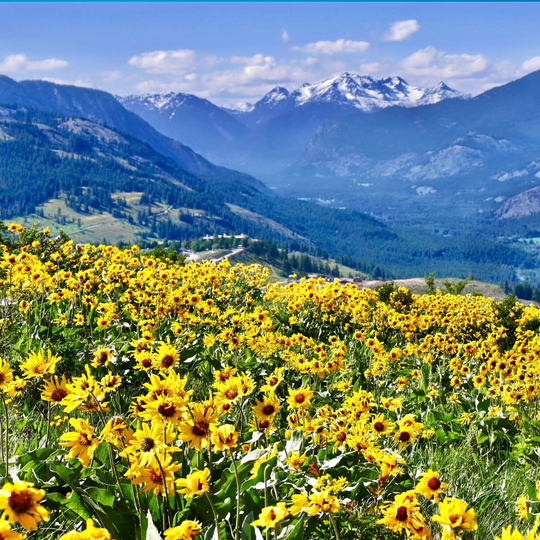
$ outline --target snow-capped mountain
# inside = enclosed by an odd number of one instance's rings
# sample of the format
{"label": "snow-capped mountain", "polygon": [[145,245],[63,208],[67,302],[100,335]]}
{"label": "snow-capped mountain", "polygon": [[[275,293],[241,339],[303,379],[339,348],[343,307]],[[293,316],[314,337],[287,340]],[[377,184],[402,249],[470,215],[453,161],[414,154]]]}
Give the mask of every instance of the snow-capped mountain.
{"label": "snow-capped mountain", "polygon": [[249,130],[231,114],[207,100],[190,94],[169,92],[167,93],[125,96],[115,96],[125,108],[137,114],[161,132],[180,141],[206,156],[210,156],[214,150],[239,139],[246,135]]}
{"label": "snow-capped mountain", "polygon": [[441,82],[433,88],[421,88],[410,85],[400,77],[390,77],[377,80],[367,76],[346,72],[340,75],[315,84],[306,83],[299,88],[291,92],[281,87],[274,88],[259,101],[248,111],[236,111],[234,115],[251,127],[263,124],[267,121],[299,107],[317,104],[324,104],[341,108],[361,111],[367,113],[372,113],[391,106],[412,107],[437,103],[446,99],[458,98],[465,99],[469,97],[456,90],[449,88],[445,83]]}
{"label": "snow-capped mountain", "polygon": [[370,77],[345,72],[339,76],[311,85],[306,83],[297,90],[291,93],[290,97],[298,107],[309,103],[322,102],[330,102],[350,105],[365,112],[373,112],[391,106],[413,107],[423,105],[436,103],[445,99],[460,97],[465,97],[461,93],[448,87],[442,82],[432,88],[420,88],[410,85],[400,77],[390,77],[377,80]]}
{"label": "snow-capped mountain", "polygon": [[295,161],[301,156],[311,139],[325,123],[356,113],[369,114],[392,107],[414,108],[423,105],[434,104],[448,99],[468,97],[442,83],[432,88],[422,88],[410,85],[400,77],[390,77],[377,80],[371,77],[345,72],[340,75],[315,84],[306,84],[292,91],[280,86],[273,89],[254,104],[244,103],[233,106],[219,107],[207,100],[193,95],[180,93],[164,93],[118,97],[119,101],[129,110],[139,115],[159,131],[189,146],[212,160],[228,167],[247,170],[257,170],[260,174],[259,165],[264,162],[270,167],[281,167]]}
{"label": "snow-capped mountain", "polygon": [[222,107],[225,111],[231,114],[250,112],[252,110],[253,110],[254,105],[252,103],[246,102],[240,102],[238,103],[225,106]]}

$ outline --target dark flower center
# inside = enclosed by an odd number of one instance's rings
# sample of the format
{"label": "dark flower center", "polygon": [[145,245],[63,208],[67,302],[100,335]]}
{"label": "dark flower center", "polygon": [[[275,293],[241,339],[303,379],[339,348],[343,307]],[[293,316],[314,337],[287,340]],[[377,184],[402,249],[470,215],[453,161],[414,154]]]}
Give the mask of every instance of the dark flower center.
{"label": "dark flower center", "polygon": [[79,436],[78,441],[79,445],[84,446],[89,446],[91,445],[91,441],[86,434],[81,433]]}
{"label": "dark flower center", "polygon": [[402,442],[407,442],[410,440],[411,436],[409,432],[405,431],[402,431],[399,436],[399,440]]}
{"label": "dark flower center", "polygon": [[438,490],[440,488],[441,484],[438,478],[434,477],[430,478],[427,484],[430,489],[434,491]]}
{"label": "dark flower center", "polygon": [[275,412],[275,408],[274,405],[270,404],[266,404],[262,409],[263,414],[268,415],[270,415],[274,413]]}
{"label": "dark flower center", "polygon": [[207,422],[203,421],[198,421],[200,422],[195,423],[192,429],[193,434],[200,437],[203,437],[207,435],[209,431],[209,425]]}
{"label": "dark flower center", "polygon": [[28,491],[22,491],[14,490],[10,495],[8,503],[11,509],[17,514],[26,513],[31,509],[33,505],[33,501],[31,495]]}
{"label": "dark flower center", "polygon": [[237,396],[238,398],[238,391],[235,389],[230,389],[226,390],[225,393],[224,393],[228,400],[234,400]]}
{"label": "dark flower center", "polygon": [[61,401],[67,396],[68,392],[64,389],[58,388],[51,393],[51,400],[55,402],[59,402]]}
{"label": "dark flower center", "polygon": [[407,508],[403,506],[399,507],[396,513],[396,518],[397,520],[402,522],[407,521],[408,515]]}
{"label": "dark flower center", "polygon": [[158,411],[162,416],[167,417],[172,417],[175,415],[176,411],[176,407],[172,404],[163,404],[158,407]]}
{"label": "dark flower center", "polygon": [[167,368],[171,367],[174,363],[174,357],[168,354],[163,357],[162,362],[163,367]]}
{"label": "dark flower center", "polygon": [[151,481],[155,484],[162,484],[162,475],[159,470],[155,469],[151,471],[150,477]]}
{"label": "dark flower center", "polygon": [[155,446],[155,441],[151,438],[143,438],[140,443],[140,450],[143,452],[150,452]]}
{"label": "dark flower center", "polygon": [[375,422],[374,426],[373,424],[374,429],[378,432],[380,432],[384,431],[384,425],[382,422],[378,421],[379,422]]}

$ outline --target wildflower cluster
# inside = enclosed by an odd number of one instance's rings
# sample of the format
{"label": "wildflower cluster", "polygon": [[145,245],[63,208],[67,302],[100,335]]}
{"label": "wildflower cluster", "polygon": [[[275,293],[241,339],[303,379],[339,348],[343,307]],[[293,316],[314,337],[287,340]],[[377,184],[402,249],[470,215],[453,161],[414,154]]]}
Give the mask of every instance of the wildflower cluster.
{"label": "wildflower cluster", "polygon": [[[503,321],[501,305],[478,296],[411,295],[400,289],[383,302],[376,291],[312,279],[284,285],[267,283],[267,273],[259,266],[202,263],[183,266],[145,256],[137,247],[80,246],[67,239],[51,240],[47,231],[37,231],[27,242],[21,226],[10,227],[20,242],[0,246],[0,329],[4,338],[0,340],[1,468],[6,483],[0,492],[1,538],[16,539],[53,516],[61,540],[125,538],[145,539],[147,529],[158,528],[166,540],[190,538],[251,538],[251,531],[288,539],[342,537],[364,515],[371,515],[374,526],[416,539],[465,537],[478,529],[476,511],[460,498],[451,478],[439,479],[439,472],[417,461],[418,450],[467,440],[475,429],[478,445],[490,444],[503,425],[506,440],[514,438],[525,457],[540,421],[536,413],[539,393],[540,309],[507,304]],[[534,522],[526,538],[536,538],[536,502],[524,501],[519,515]],[[518,530],[504,529],[501,540],[524,538]]]}

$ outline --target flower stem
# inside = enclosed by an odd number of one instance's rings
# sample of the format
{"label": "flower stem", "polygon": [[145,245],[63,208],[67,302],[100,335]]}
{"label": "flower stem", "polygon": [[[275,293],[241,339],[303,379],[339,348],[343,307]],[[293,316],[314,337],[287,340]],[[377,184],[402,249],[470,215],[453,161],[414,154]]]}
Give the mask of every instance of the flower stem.
{"label": "flower stem", "polygon": [[50,431],[50,418],[51,408],[51,404],[52,403],[48,402],[47,419],[47,427],[46,438],[46,442],[45,446],[48,447],[49,443]]}
{"label": "flower stem", "polygon": [[329,515],[330,521],[333,527],[335,535],[336,540],[341,540],[338,527],[332,514],[330,510]]}
{"label": "flower stem", "polygon": [[237,486],[236,522],[234,533],[235,540],[239,540],[240,536],[240,506],[241,486],[240,479],[236,463],[233,456],[231,451],[231,458],[235,474]]}
{"label": "flower stem", "polygon": [[6,427],[5,430],[6,435],[5,436],[5,474],[7,478],[9,475],[9,420],[7,407],[4,395],[2,392],[1,397],[4,409]]}
{"label": "flower stem", "polygon": [[218,538],[220,538],[219,526],[219,522],[216,510],[212,500],[208,492],[205,492],[205,495],[211,507],[213,515],[216,528],[216,533],[217,531]]}

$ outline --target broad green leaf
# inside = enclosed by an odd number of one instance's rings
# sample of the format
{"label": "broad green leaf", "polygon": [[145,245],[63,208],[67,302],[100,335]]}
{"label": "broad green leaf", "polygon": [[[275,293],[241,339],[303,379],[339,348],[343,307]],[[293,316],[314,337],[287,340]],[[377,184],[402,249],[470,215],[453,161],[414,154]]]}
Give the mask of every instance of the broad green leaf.
{"label": "broad green leaf", "polygon": [[241,540],[254,540],[255,534],[254,527],[251,526],[251,523],[255,520],[253,512],[250,512],[245,518],[242,526],[241,535]]}

